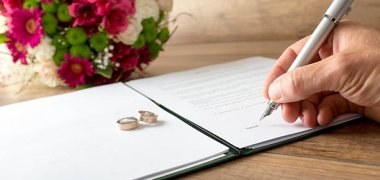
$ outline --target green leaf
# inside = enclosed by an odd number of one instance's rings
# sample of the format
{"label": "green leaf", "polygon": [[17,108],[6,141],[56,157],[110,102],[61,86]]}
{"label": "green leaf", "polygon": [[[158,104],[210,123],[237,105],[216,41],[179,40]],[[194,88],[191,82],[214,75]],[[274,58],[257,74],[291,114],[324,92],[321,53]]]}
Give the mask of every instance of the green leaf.
{"label": "green leaf", "polygon": [[57,49],[68,48],[70,45],[65,37],[61,35],[59,33],[57,34],[53,37],[52,45],[53,44]]}
{"label": "green leaf", "polygon": [[149,29],[144,29],[144,33],[143,31],[145,38],[146,42],[151,43],[155,41],[157,39],[158,33],[157,27],[153,27]]}
{"label": "green leaf", "polygon": [[5,34],[6,33],[2,33],[1,35],[0,33],[0,43],[5,43],[10,40]]}
{"label": "green leaf", "polygon": [[77,85],[75,88],[78,90],[80,90],[92,87],[92,85],[88,84],[80,84],[82,85]]}
{"label": "green leaf", "polygon": [[156,27],[156,23],[153,17],[145,19],[142,21],[142,25],[144,30],[146,29],[150,29]]}
{"label": "green leaf", "polygon": [[113,71],[111,66],[107,66],[107,67],[106,69],[102,69],[96,68],[96,74],[98,74],[106,78],[110,79],[112,76]]}
{"label": "green leaf", "polygon": [[89,59],[91,57],[92,53],[91,49],[86,45],[74,45],[73,47],[72,45],[69,51],[71,56],[76,57],[85,58]]}
{"label": "green leaf", "polygon": [[60,67],[61,64],[65,59],[64,55],[67,53],[67,49],[57,49],[53,57],[54,62],[57,67]]}
{"label": "green leaf", "polygon": [[138,49],[143,47],[144,46],[146,42],[145,37],[144,35],[140,34],[138,37],[138,38],[134,44],[132,46],[133,48]]}
{"label": "green leaf", "polygon": [[72,18],[70,14],[68,9],[69,5],[67,4],[60,4],[58,7],[57,11],[57,15],[58,19],[62,22],[69,22],[73,19]]}
{"label": "green leaf", "polygon": [[71,44],[74,45],[84,44],[87,40],[87,35],[85,31],[82,27],[73,27],[68,30],[66,36],[67,41]]}
{"label": "green leaf", "polygon": [[165,12],[161,10],[160,9],[159,17],[157,23],[158,24],[160,24],[164,18],[165,16]]}
{"label": "green leaf", "polygon": [[142,35],[143,33],[145,37],[145,41],[148,43],[151,43],[155,41],[157,39],[158,33],[158,28],[157,28],[155,20],[151,17],[151,18],[144,19],[142,22],[143,28],[143,30]]}
{"label": "green leaf", "polygon": [[32,9],[38,6],[38,4],[42,1],[40,0],[25,0],[23,4],[23,7],[27,9]]}
{"label": "green leaf", "polygon": [[164,28],[160,31],[160,32],[158,37],[161,42],[161,43],[165,43],[169,40],[170,36],[170,33],[168,28],[166,27]]}
{"label": "green leaf", "polygon": [[46,2],[48,3],[42,3],[42,4],[41,6],[45,13],[54,13],[56,12],[58,7],[58,3],[53,3],[55,2],[50,3]]}
{"label": "green leaf", "polygon": [[98,32],[98,33],[94,35],[94,36],[90,38],[89,43],[90,41],[90,46],[94,49],[99,52],[103,52],[106,47],[108,47],[109,43],[109,40],[106,33],[104,32]]}
{"label": "green leaf", "polygon": [[42,25],[44,32],[45,32],[50,35],[54,35],[55,34],[57,29],[58,21],[53,14],[49,13],[45,13],[42,17]]}
{"label": "green leaf", "polygon": [[150,56],[151,59],[156,59],[158,57],[159,53],[159,51],[163,50],[161,45],[155,42],[149,44]]}

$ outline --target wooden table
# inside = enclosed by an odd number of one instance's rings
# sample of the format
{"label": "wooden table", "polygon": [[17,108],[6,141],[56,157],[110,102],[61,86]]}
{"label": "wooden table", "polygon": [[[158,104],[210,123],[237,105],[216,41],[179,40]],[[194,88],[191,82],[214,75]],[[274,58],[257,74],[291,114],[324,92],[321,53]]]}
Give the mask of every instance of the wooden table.
{"label": "wooden table", "polygon": [[[326,132],[320,135],[260,153],[242,158],[228,163],[184,177],[186,179],[278,179],[282,178],[293,179],[380,179],[380,124],[369,120],[361,120]],[[146,71],[148,75],[155,75],[197,67],[230,61],[251,56],[265,56],[275,58],[289,45],[294,41],[284,41],[238,42],[220,43],[184,44],[168,45],[158,60],[153,63]],[[19,84],[14,86],[0,87],[0,105],[3,105],[50,95],[64,93],[73,91],[65,88],[49,88],[37,85],[29,85],[23,91],[18,94],[13,93],[19,88]]]}

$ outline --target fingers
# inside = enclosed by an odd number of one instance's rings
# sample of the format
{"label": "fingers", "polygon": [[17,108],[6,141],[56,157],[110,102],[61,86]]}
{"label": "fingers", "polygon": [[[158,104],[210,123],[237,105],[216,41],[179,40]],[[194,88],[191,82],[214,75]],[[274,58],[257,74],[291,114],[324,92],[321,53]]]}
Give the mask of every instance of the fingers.
{"label": "fingers", "polygon": [[295,59],[302,48],[305,44],[309,37],[305,37],[305,38],[301,40],[296,42],[287,48],[282,54],[276,62],[272,69],[268,75],[266,80],[264,84],[263,93],[264,93],[264,97],[268,99],[269,98],[268,91],[269,86],[273,81],[275,79],[281,75],[287,72],[292,63]]}
{"label": "fingers", "polygon": [[304,125],[308,127],[315,127],[317,124],[317,110],[313,103],[309,101],[301,101],[301,117],[300,117],[303,122]]}
{"label": "fingers", "polygon": [[295,122],[300,115],[300,106],[301,106],[300,102],[296,102],[292,103],[288,103],[282,104],[282,116],[285,121],[289,123],[291,123]]}
{"label": "fingers", "polygon": [[334,94],[324,98],[319,105],[319,112],[317,118],[318,124],[321,125],[326,125],[332,121],[335,117],[341,114],[349,112],[353,112],[361,114],[364,114],[364,107],[355,104],[350,102],[339,94]]}
{"label": "fingers", "polygon": [[364,115],[365,111],[363,106],[360,106],[348,101],[338,93],[330,94],[332,93],[322,93],[319,95],[314,95],[307,99],[299,102],[283,104],[283,112],[282,112],[284,120],[290,123],[295,122],[297,118],[300,118],[305,126],[310,127],[314,127],[318,125],[326,125],[330,123],[333,119],[342,114],[349,112],[359,113]]}
{"label": "fingers", "polygon": [[318,104],[319,104],[322,97],[322,93],[318,94],[316,94],[310,97],[305,100],[299,102],[289,103],[283,104],[283,116],[284,120],[290,123],[295,121],[299,116],[302,121],[304,125],[309,127],[313,127],[317,125],[317,120],[318,108],[317,110]]}
{"label": "fingers", "polygon": [[332,82],[338,80],[333,75],[334,71],[334,67],[330,64],[333,60],[335,56],[330,56],[330,57],[318,62],[301,67],[298,68],[293,71],[284,74],[277,78],[270,86],[268,90],[269,95],[270,99],[278,103],[286,103],[300,101],[309,97],[314,94],[324,91],[328,91],[335,87],[335,83],[339,82]]}

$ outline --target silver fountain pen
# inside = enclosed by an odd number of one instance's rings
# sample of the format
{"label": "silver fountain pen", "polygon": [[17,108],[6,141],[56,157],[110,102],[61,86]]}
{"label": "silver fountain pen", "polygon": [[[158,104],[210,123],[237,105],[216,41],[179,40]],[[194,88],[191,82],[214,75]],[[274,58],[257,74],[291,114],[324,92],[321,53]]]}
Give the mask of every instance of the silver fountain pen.
{"label": "silver fountain pen", "polygon": [[[348,13],[352,10],[351,6],[354,0],[334,0],[327,10],[318,26],[316,28],[290,67],[287,72],[293,71],[295,69],[304,65],[309,64],[312,58],[320,48],[321,46],[326,40],[333,29],[337,25],[344,15],[348,15]],[[264,118],[269,115],[281,105],[271,100],[267,102],[267,107],[260,119],[260,122]]]}

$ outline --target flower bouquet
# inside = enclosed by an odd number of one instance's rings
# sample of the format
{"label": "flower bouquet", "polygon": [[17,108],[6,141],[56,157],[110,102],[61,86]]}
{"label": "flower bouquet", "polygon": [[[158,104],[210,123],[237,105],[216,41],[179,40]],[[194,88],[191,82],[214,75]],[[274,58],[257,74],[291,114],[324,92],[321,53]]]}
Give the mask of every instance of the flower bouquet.
{"label": "flower bouquet", "polygon": [[[76,87],[98,85],[128,80],[133,72],[140,71],[153,60],[157,58],[163,46],[168,40],[170,36],[167,17],[172,7],[172,0],[2,0],[0,6],[1,10],[0,25],[0,42],[5,43],[7,52],[2,53],[10,54],[14,65],[4,64],[0,58],[0,76],[4,82],[9,75],[22,74],[31,74],[31,78],[38,78],[41,82],[51,86],[66,85],[70,87]],[[17,67],[15,71],[11,71],[12,67]]]}

